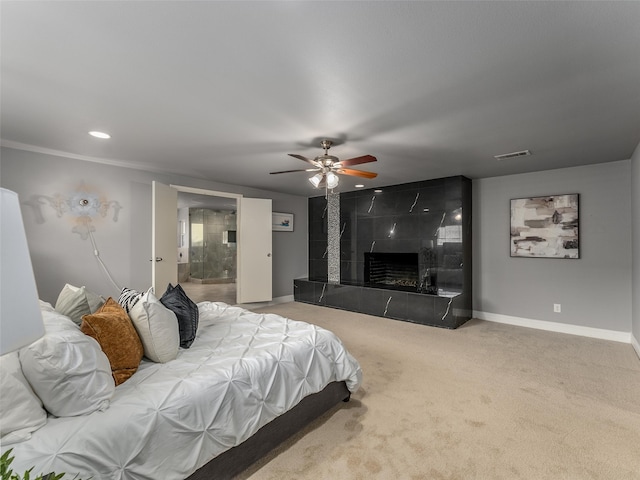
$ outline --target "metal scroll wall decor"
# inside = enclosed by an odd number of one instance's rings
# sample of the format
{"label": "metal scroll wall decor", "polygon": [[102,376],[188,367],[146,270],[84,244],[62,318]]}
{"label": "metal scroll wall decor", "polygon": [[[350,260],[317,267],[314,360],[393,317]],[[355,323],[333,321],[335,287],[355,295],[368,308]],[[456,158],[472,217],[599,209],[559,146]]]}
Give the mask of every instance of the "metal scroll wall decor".
{"label": "metal scroll wall decor", "polygon": [[66,194],[56,193],[50,196],[46,195],[33,195],[25,203],[33,208],[37,223],[45,223],[45,217],[41,208],[46,205],[54,209],[58,218],[69,217],[73,222],[72,232],[80,235],[84,241],[96,230],[94,220],[110,216],[112,221],[117,222],[119,213],[122,207],[118,201],[108,199],[95,189],[87,186],[82,182],[75,190]]}

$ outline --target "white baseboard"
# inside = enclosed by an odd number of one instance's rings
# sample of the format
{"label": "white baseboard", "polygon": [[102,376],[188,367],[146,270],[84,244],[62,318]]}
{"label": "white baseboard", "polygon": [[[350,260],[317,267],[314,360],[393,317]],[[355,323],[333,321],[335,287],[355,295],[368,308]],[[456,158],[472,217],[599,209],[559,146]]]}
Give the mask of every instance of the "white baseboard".
{"label": "white baseboard", "polygon": [[[545,321],[523,318],[499,314],[477,311],[473,311],[473,318],[494,322],[556,332],[582,336],[626,343],[632,343],[632,336],[630,332],[624,332],[567,324]],[[636,342],[634,346],[640,357],[640,345]]]}
{"label": "white baseboard", "polygon": [[294,302],[294,295],[285,295],[287,296],[275,297],[270,301],[266,302],[246,303],[237,305],[247,309],[264,307],[283,303]]}
{"label": "white baseboard", "polygon": [[633,334],[631,334],[631,344],[639,358],[640,358],[640,344]]}
{"label": "white baseboard", "polygon": [[271,304],[276,304],[293,302],[294,300],[294,295],[293,294],[289,295],[273,298]]}

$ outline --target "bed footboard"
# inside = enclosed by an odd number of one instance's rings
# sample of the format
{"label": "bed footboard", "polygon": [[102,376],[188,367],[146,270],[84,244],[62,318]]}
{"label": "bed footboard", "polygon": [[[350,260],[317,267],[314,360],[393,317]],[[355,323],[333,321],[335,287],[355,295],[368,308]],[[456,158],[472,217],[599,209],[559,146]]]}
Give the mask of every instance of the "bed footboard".
{"label": "bed footboard", "polygon": [[223,453],[210,461],[187,478],[187,480],[229,480],[242,472],[285,440],[300,430],[341,401],[348,402],[350,398],[350,393],[346,386],[345,382],[332,382],[320,392],[308,396],[290,410],[264,426],[243,443]]}

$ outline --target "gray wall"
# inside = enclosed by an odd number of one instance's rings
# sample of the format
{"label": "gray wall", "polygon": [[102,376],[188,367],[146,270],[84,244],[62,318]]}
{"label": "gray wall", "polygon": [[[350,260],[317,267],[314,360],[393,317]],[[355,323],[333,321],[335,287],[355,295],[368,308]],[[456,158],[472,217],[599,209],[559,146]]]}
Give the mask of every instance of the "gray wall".
{"label": "gray wall", "polygon": [[[632,278],[631,160],[516,175],[474,180],[473,228],[474,240],[473,263],[474,291],[473,303],[475,311],[626,332],[631,332]],[[580,193],[580,259],[510,258],[509,248],[510,199],[564,193]],[[553,313],[553,303],[562,304],[562,313]]]}
{"label": "gray wall", "polygon": [[638,343],[640,343],[640,143],[632,156],[632,195],[633,245],[633,279],[632,286],[633,306],[632,333]]}
{"label": "gray wall", "polygon": [[[640,341],[640,295],[631,293],[640,291],[640,144],[631,160],[590,166],[474,180],[474,311],[630,332]],[[158,174],[30,152],[2,148],[0,155],[0,185],[17,192],[23,202],[35,195],[65,194],[76,190],[82,182],[93,191],[99,191],[122,206],[117,223],[109,217],[94,219],[96,240],[101,256],[119,284],[142,290],[150,285],[151,205],[151,180],[241,194],[250,197],[272,198],[274,211],[292,212],[295,216],[295,232],[273,232],[273,297],[292,295],[292,279],[307,275],[307,200],[299,197],[173,175]],[[38,223],[33,208],[23,205],[23,214],[41,299],[53,302],[65,282],[81,285],[108,296],[117,293],[98,266],[90,242],[71,232],[74,224],[69,217],[57,218],[54,209],[43,205],[44,223]],[[509,198],[575,192],[581,194],[581,260],[509,258]],[[562,303],[562,314],[552,312],[552,303]]]}
{"label": "gray wall", "polygon": [[117,291],[102,272],[93,253],[91,242],[72,232],[75,223],[69,214],[58,218],[54,209],[45,204],[40,209],[43,215],[39,222],[35,209],[24,204],[35,195],[67,195],[78,190],[83,183],[90,192],[99,192],[109,200],[115,200],[122,206],[117,222],[113,222],[111,212],[105,217],[93,218],[94,235],[100,254],[118,284],[136,289],[147,289],[151,282],[151,181],[240,194],[253,198],[271,198],[273,211],[294,213],[294,232],[273,232],[273,297],[288,296],[293,294],[293,279],[307,275],[307,203],[306,198],[174,175],[160,174],[2,147],[0,154],[0,186],[19,193],[40,298],[53,303],[65,283],[86,285],[88,289],[104,295],[117,295]]}

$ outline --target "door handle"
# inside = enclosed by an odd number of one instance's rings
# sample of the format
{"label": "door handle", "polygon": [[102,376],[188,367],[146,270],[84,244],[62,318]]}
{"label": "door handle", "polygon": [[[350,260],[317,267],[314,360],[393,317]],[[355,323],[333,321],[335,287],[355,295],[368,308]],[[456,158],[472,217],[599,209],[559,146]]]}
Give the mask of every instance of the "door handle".
{"label": "door handle", "polygon": [[[164,259],[161,257],[156,257],[155,260],[156,262],[160,262]],[[155,261],[152,259],[148,260],[151,261]]]}

